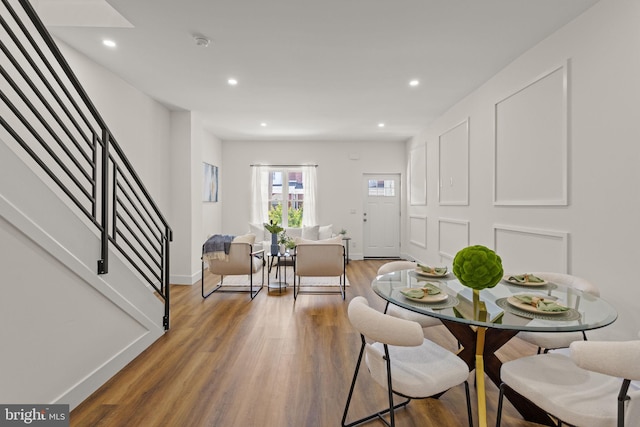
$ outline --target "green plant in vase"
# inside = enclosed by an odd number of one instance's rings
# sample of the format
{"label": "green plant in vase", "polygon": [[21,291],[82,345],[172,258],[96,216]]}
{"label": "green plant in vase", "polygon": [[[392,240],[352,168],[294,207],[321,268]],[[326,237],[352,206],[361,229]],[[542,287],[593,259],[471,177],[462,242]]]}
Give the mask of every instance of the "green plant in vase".
{"label": "green plant in vase", "polygon": [[264,223],[264,227],[267,231],[271,233],[271,248],[270,252],[273,256],[278,253],[278,234],[284,231],[284,228],[277,224],[272,221],[269,223]]}
{"label": "green plant in vase", "polygon": [[285,248],[285,251],[289,249],[289,251],[295,247],[295,243],[294,239],[293,239],[287,235],[285,231],[284,231],[279,234],[278,243]]}
{"label": "green plant in vase", "polygon": [[484,303],[480,301],[480,290],[494,287],[502,278],[504,273],[501,258],[493,251],[482,245],[475,245],[464,248],[457,253],[453,261],[453,273],[463,285],[473,289],[473,295],[474,317],[479,320],[483,315],[486,319],[486,308]]}

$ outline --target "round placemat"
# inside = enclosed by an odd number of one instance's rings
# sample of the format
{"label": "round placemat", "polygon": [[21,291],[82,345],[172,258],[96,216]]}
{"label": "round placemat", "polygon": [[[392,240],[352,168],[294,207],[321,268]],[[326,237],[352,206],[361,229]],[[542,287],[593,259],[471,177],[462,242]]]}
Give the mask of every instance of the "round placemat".
{"label": "round placemat", "polygon": [[546,284],[542,285],[534,285],[518,284],[510,282],[503,280],[503,283],[508,286],[512,286],[516,288],[519,288],[533,290],[553,290],[559,287],[555,284],[550,282]]}
{"label": "round placemat", "polygon": [[422,281],[441,280],[445,280],[450,278],[450,274],[449,272],[444,275],[440,276],[432,276],[422,275],[413,270],[408,272],[408,274],[413,277]]}
{"label": "round placemat", "polygon": [[434,310],[440,310],[457,306],[459,302],[458,298],[452,295],[448,295],[447,299],[442,301],[436,302],[422,302],[411,300],[403,296],[398,290],[393,290],[392,297],[397,300],[404,300],[405,304],[420,308],[428,308]]}
{"label": "round placemat", "polygon": [[530,312],[529,311],[521,310],[511,305],[507,300],[509,298],[498,298],[495,302],[498,306],[511,313],[519,316],[533,319],[552,320],[556,320],[569,321],[576,320],[580,319],[581,315],[577,310],[570,308],[567,312],[560,314],[555,314],[551,315],[547,314]]}

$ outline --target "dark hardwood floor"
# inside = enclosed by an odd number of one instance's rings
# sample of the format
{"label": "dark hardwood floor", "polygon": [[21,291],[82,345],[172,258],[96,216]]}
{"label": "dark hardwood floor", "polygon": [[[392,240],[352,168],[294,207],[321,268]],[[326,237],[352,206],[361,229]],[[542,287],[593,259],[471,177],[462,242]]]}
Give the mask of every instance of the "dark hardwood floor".
{"label": "dark hardwood floor", "polygon": [[[349,300],[358,295],[364,295],[374,307],[382,310],[385,303],[370,290],[370,282],[384,260],[350,261],[346,272],[350,281],[345,302],[337,295],[300,295],[294,304],[292,289],[280,295],[265,289],[251,302],[247,294],[216,293],[204,301],[200,294],[200,283],[193,286],[172,286],[171,330],[71,412],[70,426],[191,426],[272,427],[339,426],[360,344],[359,336],[350,326],[346,313]],[[464,390],[461,386],[450,390],[438,399],[415,400],[396,413],[397,426],[457,427],[466,425]],[[372,381],[365,368],[361,371],[349,419],[352,420],[385,407],[385,391]],[[504,361],[535,352],[535,348],[515,338],[500,350],[500,357]],[[455,352],[456,343],[444,326],[429,329],[429,338]],[[502,426],[523,427],[536,425],[524,421],[507,401]],[[494,425],[498,392],[490,380],[487,384],[488,424]],[[207,276],[204,283],[214,284],[217,277]],[[475,417],[475,393],[472,386],[472,396]],[[366,425],[377,426],[382,422],[375,421]]]}

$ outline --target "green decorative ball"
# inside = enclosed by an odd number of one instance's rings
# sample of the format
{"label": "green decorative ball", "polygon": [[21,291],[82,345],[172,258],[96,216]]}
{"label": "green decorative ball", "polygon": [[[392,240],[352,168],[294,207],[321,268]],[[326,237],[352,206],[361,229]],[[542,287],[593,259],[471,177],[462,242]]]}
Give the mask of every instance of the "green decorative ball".
{"label": "green decorative ball", "polygon": [[453,261],[453,272],[462,284],[473,289],[481,289],[494,287],[502,278],[504,273],[501,258],[495,252],[482,245],[476,245],[464,248],[457,253]]}

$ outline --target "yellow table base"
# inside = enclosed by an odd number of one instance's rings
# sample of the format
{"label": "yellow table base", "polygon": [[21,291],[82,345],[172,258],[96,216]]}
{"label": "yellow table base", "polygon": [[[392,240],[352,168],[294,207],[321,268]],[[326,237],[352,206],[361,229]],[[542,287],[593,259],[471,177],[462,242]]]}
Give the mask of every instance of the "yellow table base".
{"label": "yellow table base", "polygon": [[485,327],[478,327],[476,333],[476,345],[475,360],[477,399],[478,407],[479,427],[487,427],[486,401],[485,385],[484,364],[483,356],[486,328]]}

